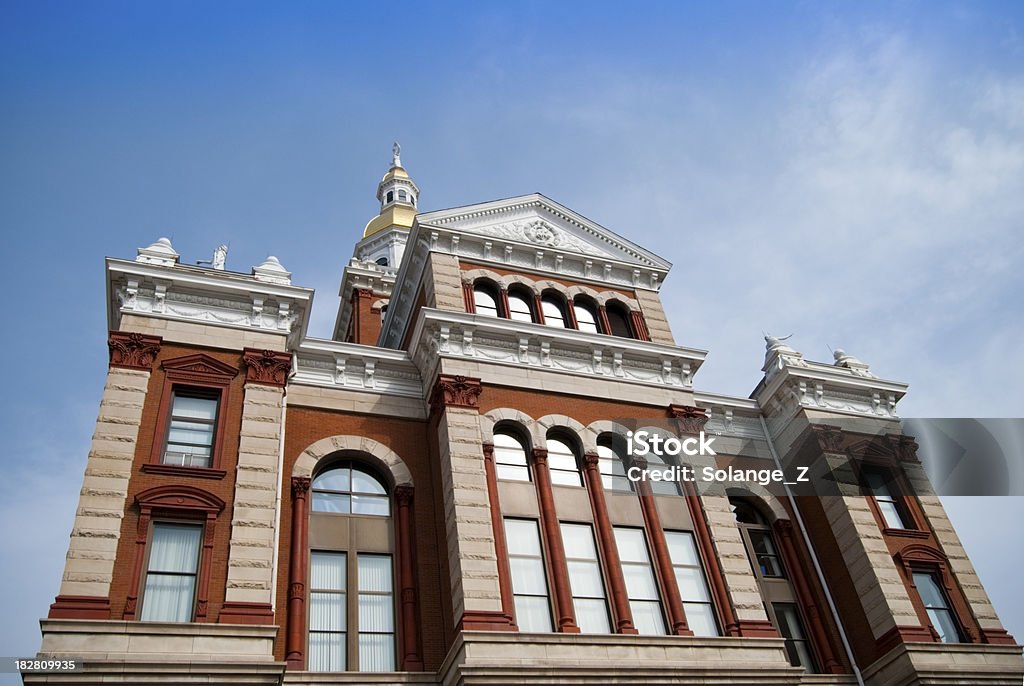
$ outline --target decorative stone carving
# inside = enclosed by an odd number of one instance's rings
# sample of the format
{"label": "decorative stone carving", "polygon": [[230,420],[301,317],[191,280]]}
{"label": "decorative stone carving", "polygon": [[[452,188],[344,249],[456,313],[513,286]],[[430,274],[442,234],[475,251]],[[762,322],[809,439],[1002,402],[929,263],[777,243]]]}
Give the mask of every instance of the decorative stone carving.
{"label": "decorative stone carving", "polygon": [[810,426],[812,434],[817,441],[820,449],[824,452],[839,453],[843,452],[843,431],[839,428],[834,426],[819,424],[815,424]]}
{"label": "decorative stone carving", "polygon": [[246,366],[246,382],[253,382],[283,387],[287,380],[288,374],[291,368],[291,357],[288,353],[266,350],[262,351],[246,348],[243,353],[243,360]]}
{"label": "decorative stone carving", "polygon": [[463,376],[440,375],[434,389],[431,401],[432,408],[447,407],[459,407],[476,409],[478,404],[478,398],[482,390],[480,379]]}
{"label": "decorative stone carving", "polygon": [[137,333],[119,332],[111,332],[108,342],[110,354],[110,366],[116,367],[149,371],[160,349],[162,341],[161,337]]}
{"label": "decorative stone carving", "polygon": [[672,415],[678,422],[682,432],[690,434],[696,434],[701,432],[708,420],[706,410],[698,407],[682,405],[670,405],[669,410]]}
{"label": "decorative stone carving", "polygon": [[298,498],[304,498],[310,487],[311,481],[308,477],[293,477],[291,480],[291,485],[293,497]]}

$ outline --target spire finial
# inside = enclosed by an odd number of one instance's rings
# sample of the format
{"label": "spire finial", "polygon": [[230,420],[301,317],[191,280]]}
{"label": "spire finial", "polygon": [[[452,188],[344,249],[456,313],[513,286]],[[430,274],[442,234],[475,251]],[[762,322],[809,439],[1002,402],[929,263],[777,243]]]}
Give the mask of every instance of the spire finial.
{"label": "spire finial", "polygon": [[392,167],[402,167],[400,157],[401,147],[396,140],[393,144],[392,153],[393,151]]}

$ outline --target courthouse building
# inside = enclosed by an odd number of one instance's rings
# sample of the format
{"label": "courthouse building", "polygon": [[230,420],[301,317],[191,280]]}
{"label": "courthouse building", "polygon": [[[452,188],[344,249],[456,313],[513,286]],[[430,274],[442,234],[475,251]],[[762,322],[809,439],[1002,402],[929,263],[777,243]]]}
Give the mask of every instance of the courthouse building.
{"label": "courthouse building", "polygon": [[[377,188],[380,213],[369,222],[341,276],[340,303],[331,340],[307,334],[313,296],[272,256],[246,273],[226,269],[222,252],[209,267],[187,264],[164,237],[127,259],[106,260],[109,367],[59,591],[42,622],[41,655],[83,659],[77,672],[24,675],[24,683],[407,684],[631,683],[636,684],[1022,684],[1021,647],[1006,633],[937,497],[927,492],[915,442],[899,434],[897,407],[907,385],[877,377],[865,363],[838,351],[834,362],[810,361],[780,338],[767,337],[765,360],[751,360],[751,397],[734,397],[701,389],[699,372],[707,353],[674,336],[658,295],[672,265],[664,259],[539,193],[426,213],[397,152]],[[850,465],[857,478],[828,496],[796,496],[755,484],[696,492],[691,483],[631,481],[625,472],[659,460],[627,455],[622,438],[627,423],[671,428],[678,436],[713,435],[717,452],[765,465]]]}

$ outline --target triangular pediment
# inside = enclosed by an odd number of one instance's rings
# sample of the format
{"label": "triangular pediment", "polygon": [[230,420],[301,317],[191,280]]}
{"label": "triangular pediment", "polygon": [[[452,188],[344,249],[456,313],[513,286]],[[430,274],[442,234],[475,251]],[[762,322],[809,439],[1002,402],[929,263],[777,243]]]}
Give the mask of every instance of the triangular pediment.
{"label": "triangular pediment", "polygon": [[671,263],[566,207],[540,194],[532,194],[490,202],[420,214],[416,220],[421,227],[432,227],[533,246],[537,249],[576,254],[592,258],[628,263],[665,272],[671,267]]}
{"label": "triangular pediment", "polygon": [[238,374],[239,369],[202,353],[190,355],[167,360],[162,363],[163,370],[200,376],[228,378],[232,378]]}

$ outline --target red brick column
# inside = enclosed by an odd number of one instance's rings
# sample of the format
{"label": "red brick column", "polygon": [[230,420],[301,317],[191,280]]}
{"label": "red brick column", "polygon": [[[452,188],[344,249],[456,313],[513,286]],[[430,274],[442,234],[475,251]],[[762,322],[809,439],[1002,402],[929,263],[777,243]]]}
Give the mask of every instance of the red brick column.
{"label": "red brick column", "polygon": [[541,526],[548,553],[552,579],[555,613],[558,619],[558,631],[566,633],[579,633],[579,628],[576,623],[567,566],[562,539],[556,512],[547,461],[547,450],[542,448],[533,448],[534,473],[540,509]]}
{"label": "red brick column", "polygon": [[291,481],[293,502],[289,573],[288,630],[286,640],[286,660],[288,669],[301,670],[305,667],[306,597],[308,518],[307,496],[310,485],[310,479],[305,477],[293,477]]}
{"label": "red brick column", "polygon": [[475,313],[475,303],[473,285],[471,282],[462,281],[462,288],[465,308],[467,313]]}
{"label": "red brick column", "polygon": [[515,622],[514,598],[511,582],[511,575],[503,519],[501,512],[494,458],[494,446],[490,443],[484,443],[483,448],[488,495],[494,541],[499,574],[499,588],[503,613],[507,617],[510,631],[518,631],[518,627]]}
{"label": "red brick column", "polygon": [[594,515],[594,522],[602,558],[606,564],[607,579],[611,596],[613,613],[615,617],[617,634],[638,634],[633,621],[621,565],[607,508],[599,467],[599,456],[595,453],[586,453],[584,457],[584,473]]}
{"label": "red brick column", "polygon": [[420,653],[417,618],[417,598],[413,559],[413,538],[411,529],[412,509],[414,490],[411,485],[405,484],[397,487],[395,491],[395,498],[398,505],[396,538],[399,558],[399,579],[401,591],[402,644],[403,648],[402,671],[422,671],[424,666]]}

